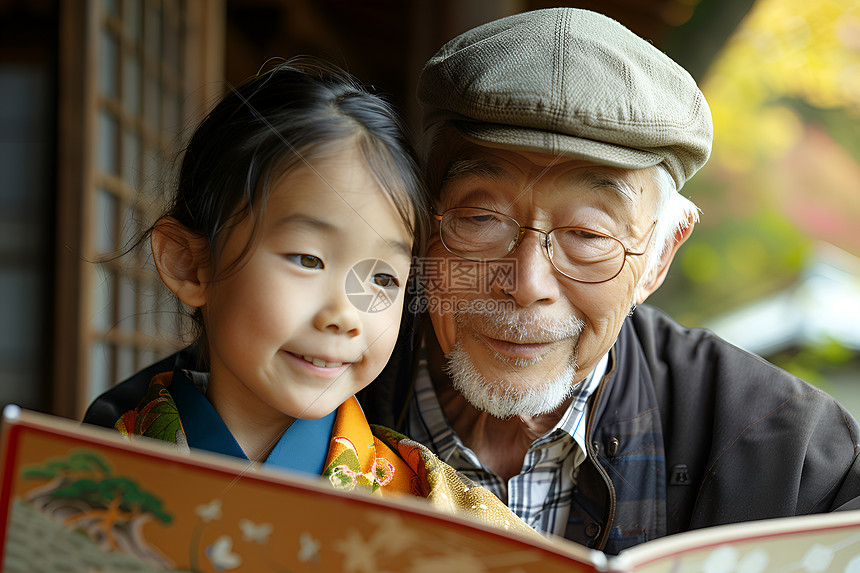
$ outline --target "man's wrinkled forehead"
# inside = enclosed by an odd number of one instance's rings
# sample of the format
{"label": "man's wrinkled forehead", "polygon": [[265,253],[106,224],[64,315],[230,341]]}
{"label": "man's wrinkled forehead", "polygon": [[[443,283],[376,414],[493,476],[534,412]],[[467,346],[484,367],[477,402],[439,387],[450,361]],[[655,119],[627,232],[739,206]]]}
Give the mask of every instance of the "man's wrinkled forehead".
{"label": "man's wrinkled forehead", "polygon": [[513,155],[519,159],[520,172],[523,165],[531,167],[529,186],[551,171],[556,171],[561,181],[566,185],[597,191],[610,191],[620,199],[628,207],[633,207],[639,204],[643,190],[641,184],[633,171],[560,156],[553,156],[531,152],[499,152],[474,146],[470,146],[461,150],[446,166],[440,180],[440,195],[444,196],[446,188],[457,182],[472,179],[486,180],[497,182],[518,183],[517,178],[510,162],[506,160],[505,154]]}

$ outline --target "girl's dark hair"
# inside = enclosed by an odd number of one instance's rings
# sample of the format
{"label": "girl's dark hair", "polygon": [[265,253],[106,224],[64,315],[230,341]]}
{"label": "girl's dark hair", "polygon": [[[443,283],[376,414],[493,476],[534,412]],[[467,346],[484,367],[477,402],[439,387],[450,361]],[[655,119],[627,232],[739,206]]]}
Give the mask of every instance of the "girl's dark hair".
{"label": "girl's dark hair", "polygon": [[[381,96],[369,90],[351,75],[331,64],[306,56],[285,61],[261,72],[227,94],[200,123],[184,150],[175,195],[161,216],[170,217],[207,240],[212,265],[218,274],[231,269],[219,269],[219,245],[234,226],[248,217],[260,217],[275,182],[292,169],[342,149],[344,143],[356,145],[375,177],[393,202],[412,234],[415,255],[422,253],[430,231],[430,212],[426,189],[406,128],[391,105]],[[207,347],[200,308],[192,312],[199,352],[205,356]],[[251,249],[253,235],[245,250]]]}

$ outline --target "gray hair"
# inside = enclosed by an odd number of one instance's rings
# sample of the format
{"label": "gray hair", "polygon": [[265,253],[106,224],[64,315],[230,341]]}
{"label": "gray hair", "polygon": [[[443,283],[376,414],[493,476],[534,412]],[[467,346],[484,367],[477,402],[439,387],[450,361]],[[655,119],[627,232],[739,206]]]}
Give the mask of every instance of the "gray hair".
{"label": "gray hair", "polygon": [[700,210],[692,201],[678,192],[673,178],[664,165],[660,164],[652,168],[654,175],[654,182],[657,189],[657,202],[655,212],[656,225],[653,238],[646,252],[646,269],[637,286],[636,298],[638,298],[638,290],[651,282],[660,271],[662,258],[673,248],[678,230],[684,230],[698,222]]}

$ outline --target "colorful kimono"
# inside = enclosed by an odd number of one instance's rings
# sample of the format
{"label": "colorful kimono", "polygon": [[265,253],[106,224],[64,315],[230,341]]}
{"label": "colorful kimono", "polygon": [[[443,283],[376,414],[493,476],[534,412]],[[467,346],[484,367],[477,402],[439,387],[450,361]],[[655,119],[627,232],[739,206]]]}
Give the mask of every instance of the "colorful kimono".
{"label": "colorful kimono", "polygon": [[[505,529],[533,535],[539,535],[521,520],[490,492],[461,476],[424,446],[388,428],[369,425],[356,399],[352,397],[324,420],[295,420],[302,426],[316,428],[300,438],[300,451],[284,455],[283,437],[267,460],[267,464],[320,473],[333,487],[344,490],[363,490],[378,495],[409,494],[424,498],[436,509],[450,513],[465,514]],[[172,443],[183,451],[189,452],[193,446],[247,459],[203,393],[195,388],[187,371],[177,370],[156,375],[150,383],[147,393],[136,409],[128,411],[118,419],[114,427],[128,438],[139,435]],[[330,424],[330,433],[322,435],[328,447],[323,463],[316,465],[312,457],[321,453],[313,451],[314,434],[319,445],[320,429],[328,430]],[[183,414],[192,419],[197,427],[189,427],[187,436],[177,403],[182,405]]]}

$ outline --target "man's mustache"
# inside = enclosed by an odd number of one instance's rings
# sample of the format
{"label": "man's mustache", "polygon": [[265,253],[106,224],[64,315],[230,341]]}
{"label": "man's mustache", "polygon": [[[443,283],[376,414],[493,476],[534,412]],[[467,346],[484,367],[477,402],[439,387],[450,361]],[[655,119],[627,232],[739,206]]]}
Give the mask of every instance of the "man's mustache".
{"label": "man's mustache", "polygon": [[488,309],[479,301],[471,301],[467,305],[459,307],[454,313],[454,317],[457,322],[471,324],[479,329],[482,334],[498,339],[518,343],[549,343],[570,338],[578,338],[585,325],[584,321],[574,316],[561,319],[545,317],[538,312],[527,310],[512,312],[502,309]]}

